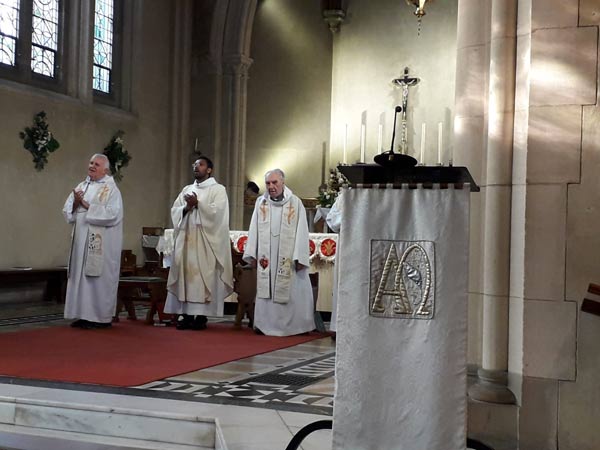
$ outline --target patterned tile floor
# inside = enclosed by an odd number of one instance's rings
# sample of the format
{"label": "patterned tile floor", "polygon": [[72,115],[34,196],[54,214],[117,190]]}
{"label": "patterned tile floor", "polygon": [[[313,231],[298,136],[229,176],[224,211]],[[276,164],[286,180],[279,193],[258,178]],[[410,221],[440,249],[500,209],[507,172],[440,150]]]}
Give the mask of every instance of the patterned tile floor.
{"label": "patterned tile floor", "polygon": [[[242,359],[129,388],[121,388],[20,379],[9,377],[0,377],[0,382],[65,389],[121,394],[178,400],[272,409],[331,416],[333,404],[335,353],[335,342],[327,337],[291,347]],[[70,322],[62,318],[62,306],[45,302],[22,304],[12,303],[0,305],[0,332],[5,332],[52,326],[67,326]],[[210,322],[233,322],[232,316],[221,319],[210,319]],[[137,306],[137,315],[142,318],[147,308]]]}

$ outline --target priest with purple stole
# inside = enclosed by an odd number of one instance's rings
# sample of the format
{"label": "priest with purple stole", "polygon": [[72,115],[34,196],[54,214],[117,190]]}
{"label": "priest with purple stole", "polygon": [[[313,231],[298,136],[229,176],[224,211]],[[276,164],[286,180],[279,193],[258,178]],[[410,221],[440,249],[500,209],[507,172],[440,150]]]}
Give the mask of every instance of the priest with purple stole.
{"label": "priest with purple stole", "polygon": [[266,192],[257,199],[251,221],[243,259],[257,268],[257,289],[254,318],[254,325],[257,332],[273,336],[286,336],[299,334],[311,331],[315,328],[314,319],[314,303],[309,273],[309,236],[306,212],[301,201],[285,184],[285,175],[281,169],[272,169],[265,174]]}
{"label": "priest with purple stole", "polygon": [[174,245],[173,260],[169,273],[167,288],[168,292],[164,312],[178,315],[176,326],[178,330],[201,330],[207,327],[207,316],[223,316],[224,300],[233,293],[232,263],[229,230],[229,209],[227,193],[224,186],[217,183],[212,175],[213,163],[208,157],[200,156],[193,165],[195,183],[184,187],[172,206],[171,213],[174,229]]}
{"label": "priest with purple stole", "polygon": [[64,204],[63,213],[67,222],[73,224],[72,239],[69,261],[69,268],[64,317],[77,319],[70,326],[84,329],[109,328],[115,311],[120,270],[120,259],[122,243],[122,231],[123,209],[121,194],[112,177],[108,175],[110,167],[108,158],[102,154],[94,154],[89,162],[87,178],[72,191]]}

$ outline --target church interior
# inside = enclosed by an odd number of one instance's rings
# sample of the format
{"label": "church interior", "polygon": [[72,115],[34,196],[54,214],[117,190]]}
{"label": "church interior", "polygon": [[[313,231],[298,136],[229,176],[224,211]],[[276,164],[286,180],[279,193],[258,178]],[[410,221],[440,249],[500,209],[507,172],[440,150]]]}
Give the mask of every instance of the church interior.
{"label": "church interior", "polygon": [[[170,207],[181,188],[192,181],[191,164],[202,154],[214,161],[214,177],[227,188],[231,231],[247,231],[249,217],[247,184],[254,181],[264,193],[264,172],[277,167],[286,172],[285,182],[306,204],[312,233],[323,233],[323,223],[314,223],[319,194],[336,166],[372,162],[375,156],[390,149],[413,156],[422,166],[466,167],[480,190],[470,194],[467,276],[467,435],[497,450],[600,450],[600,316],[599,262],[600,180],[593,175],[600,164],[600,113],[598,106],[600,1],[593,0],[0,0],[0,159],[1,169],[0,334],[67,326],[60,302],[43,300],[43,285],[11,283],[11,271],[64,268],[68,258],[71,232],[60,212],[66,197],[84,177],[89,158],[117,141],[131,158],[121,168],[119,186],[124,203],[123,244],[144,265],[143,228],[171,229]],[[334,407],[336,341],[325,336],[208,368],[128,387],[46,381],[4,374],[0,359],[0,449],[199,448],[281,450],[308,423],[332,418]],[[22,134],[40,111],[59,147],[34,162]],[[256,389],[242,382],[265,373],[291,373],[316,380],[283,390]],[[331,314],[331,273],[321,274],[318,308],[326,323]],[[332,449],[332,430],[318,430],[297,448],[319,450]],[[209,326],[230,326],[234,316],[210,320]],[[99,31],[98,8],[111,24]],[[41,38],[26,34],[42,21]],[[64,423],[95,423],[82,428],[65,428]],[[399,443],[398,449],[419,450]],[[397,105],[407,105],[399,116]]]}

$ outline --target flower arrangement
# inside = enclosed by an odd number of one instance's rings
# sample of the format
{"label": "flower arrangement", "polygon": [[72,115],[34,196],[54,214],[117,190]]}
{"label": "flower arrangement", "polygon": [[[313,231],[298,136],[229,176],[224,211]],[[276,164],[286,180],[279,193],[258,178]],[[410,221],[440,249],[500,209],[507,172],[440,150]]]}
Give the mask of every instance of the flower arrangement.
{"label": "flower arrangement", "polygon": [[103,154],[106,155],[109,160],[111,173],[113,177],[116,181],[121,181],[123,177],[121,170],[128,165],[131,159],[132,159],[128,152],[123,147],[124,141],[123,139],[124,131],[118,130],[104,149]]}
{"label": "flower arrangement", "polygon": [[348,181],[342,173],[337,169],[330,169],[330,174],[325,186],[320,190],[318,198],[318,202],[321,207],[325,207],[330,208],[333,204],[339,194],[340,190],[343,185],[348,183]]}
{"label": "flower arrangement", "polygon": [[34,115],[34,125],[31,127],[27,127],[19,133],[20,138],[23,139],[23,147],[32,154],[36,170],[41,172],[48,161],[48,155],[57,150],[60,146],[59,142],[55,139],[49,130],[49,126],[46,120],[46,113],[42,111]]}

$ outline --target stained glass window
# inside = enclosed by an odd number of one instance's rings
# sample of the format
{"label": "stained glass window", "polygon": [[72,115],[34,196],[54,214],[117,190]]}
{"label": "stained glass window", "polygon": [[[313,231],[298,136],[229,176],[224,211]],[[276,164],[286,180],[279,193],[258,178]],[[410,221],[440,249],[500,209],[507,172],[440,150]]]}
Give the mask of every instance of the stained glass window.
{"label": "stained glass window", "polygon": [[106,93],[111,93],[111,79],[113,64],[114,20],[114,0],[95,0],[95,7],[94,33],[93,54],[93,89]]}
{"label": "stained glass window", "polygon": [[19,0],[0,0],[0,63],[14,66],[16,57],[16,46],[18,34],[19,18]]}
{"label": "stained glass window", "polygon": [[58,46],[59,14],[59,0],[33,0],[32,11],[32,37],[31,60],[31,68],[33,72],[54,78],[55,72],[55,63]]}

